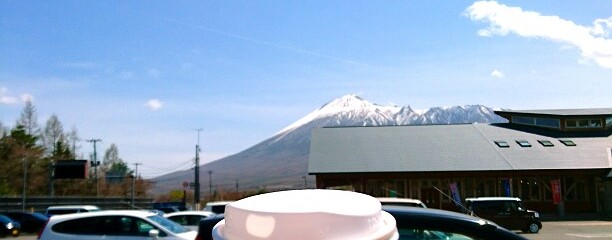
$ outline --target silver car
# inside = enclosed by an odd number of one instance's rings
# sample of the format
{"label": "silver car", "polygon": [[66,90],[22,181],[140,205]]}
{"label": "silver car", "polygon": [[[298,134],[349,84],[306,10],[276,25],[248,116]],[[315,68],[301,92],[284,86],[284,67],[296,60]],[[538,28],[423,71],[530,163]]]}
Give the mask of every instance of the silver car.
{"label": "silver car", "polygon": [[84,240],[103,239],[132,240],[157,238],[158,237],[168,240],[183,240],[187,239],[191,240],[195,238],[197,232],[189,230],[180,225],[157,214],[148,211],[128,210],[115,210],[111,211],[104,211],[58,215],[52,216],[41,233],[39,240],[79,239]]}

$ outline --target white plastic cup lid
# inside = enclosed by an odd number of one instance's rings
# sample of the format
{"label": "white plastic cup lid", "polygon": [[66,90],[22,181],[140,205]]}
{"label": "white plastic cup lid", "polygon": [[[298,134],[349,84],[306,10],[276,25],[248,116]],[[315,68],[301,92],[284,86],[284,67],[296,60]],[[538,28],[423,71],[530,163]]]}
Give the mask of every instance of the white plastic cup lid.
{"label": "white plastic cup lid", "polygon": [[216,224],[212,231],[213,239],[218,240],[280,239],[329,240],[335,239],[376,240],[397,240],[399,236],[396,226],[396,221],[389,213],[382,211],[380,202],[376,198],[363,194],[349,191],[314,189],[312,190],[295,190],[276,192],[253,196],[228,204],[225,211],[225,219]]}

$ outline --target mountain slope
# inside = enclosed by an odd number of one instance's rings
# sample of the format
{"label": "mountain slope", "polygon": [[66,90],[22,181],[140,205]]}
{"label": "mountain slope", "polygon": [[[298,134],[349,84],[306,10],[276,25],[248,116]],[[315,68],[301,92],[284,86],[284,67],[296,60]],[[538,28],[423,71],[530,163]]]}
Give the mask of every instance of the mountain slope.
{"label": "mountain slope", "polygon": [[[376,126],[430,124],[487,123],[504,122],[504,119],[494,114],[492,109],[479,105],[473,105],[446,107],[437,107],[422,111],[416,112],[408,106],[383,106],[371,103],[354,95],[346,95],[328,103],[280,131],[272,137],[241,152],[201,166],[200,182],[202,194],[206,195],[209,191],[209,178],[212,179],[213,190],[234,191],[237,187],[241,190],[262,188],[277,189],[302,188],[307,185],[311,188],[314,184],[314,178],[307,173],[307,165],[311,132],[313,128],[344,126]],[[153,179],[156,183],[156,193],[165,193],[187,179],[193,179],[193,171],[187,170],[169,174]],[[213,171],[209,176],[208,171]]]}

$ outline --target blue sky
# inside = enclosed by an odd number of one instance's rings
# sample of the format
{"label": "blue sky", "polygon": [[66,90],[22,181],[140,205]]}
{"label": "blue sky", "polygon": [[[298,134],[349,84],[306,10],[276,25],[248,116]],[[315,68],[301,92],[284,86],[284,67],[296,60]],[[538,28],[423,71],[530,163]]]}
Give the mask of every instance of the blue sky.
{"label": "blue sky", "polygon": [[[495,108],[530,109],[589,108],[612,107],[612,1],[505,1],[489,2],[467,1],[102,1],[18,1],[0,0],[0,122],[7,127],[13,126],[24,106],[24,99],[33,99],[41,127],[52,114],[56,114],[67,130],[74,126],[82,139],[100,138],[99,156],[113,143],[118,146],[120,157],[130,164],[141,163],[138,170],[146,177],[192,166],[199,128],[202,163],[236,153],[264,140],[329,101],[347,94],[356,94],[369,101],[383,105],[410,105],[413,109],[470,104],[480,104]],[[87,157],[94,147],[83,140],[78,152]]]}

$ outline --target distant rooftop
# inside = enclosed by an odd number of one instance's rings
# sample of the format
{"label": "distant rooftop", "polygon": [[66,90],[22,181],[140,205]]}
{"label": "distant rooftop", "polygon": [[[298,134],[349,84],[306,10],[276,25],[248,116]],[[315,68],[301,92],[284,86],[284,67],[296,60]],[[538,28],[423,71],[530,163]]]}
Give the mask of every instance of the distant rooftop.
{"label": "distant rooftop", "polygon": [[538,110],[503,110],[495,111],[495,113],[499,115],[510,114],[529,114],[546,115],[569,116],[579,116],[612,115],[612,108],[594,108],[590,109],[560,109]]}

